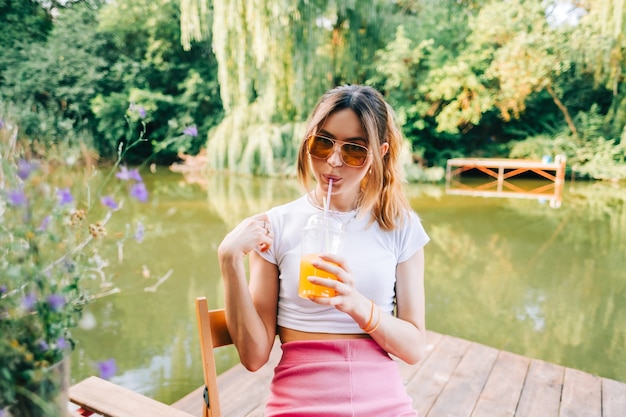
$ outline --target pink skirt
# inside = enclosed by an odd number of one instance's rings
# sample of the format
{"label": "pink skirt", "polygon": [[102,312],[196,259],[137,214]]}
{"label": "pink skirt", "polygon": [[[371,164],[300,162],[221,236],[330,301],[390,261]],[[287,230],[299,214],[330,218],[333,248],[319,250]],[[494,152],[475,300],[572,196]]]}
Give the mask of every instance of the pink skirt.
{"label": "pink skirt", "polygon": [[265,414],[268,417],[279,416],[302,417],[306,416],[327,417],[417,417],[417,413],[412,407],[412,400],[407,394],[396,362],[373,340],[364,338],[335,340],[290,342],[282,345],[283,355],[275,370]]}

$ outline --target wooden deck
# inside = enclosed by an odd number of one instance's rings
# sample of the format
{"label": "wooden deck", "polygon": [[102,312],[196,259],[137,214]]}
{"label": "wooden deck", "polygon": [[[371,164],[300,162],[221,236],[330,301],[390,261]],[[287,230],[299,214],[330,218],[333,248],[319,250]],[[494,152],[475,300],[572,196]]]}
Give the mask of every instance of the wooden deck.
{"label": "wooden deck", "polygon": [[[626,383],[603,378],[572,369],[499,350],[462,339],[428,331],[428,356],[418,364],[410,366],[398,361],[407,388],[420,417],[626,417]],[[255,373],[248,372],[239,364],[218,377],[222,411],[224,417],[263,416],[263,409],[274,367],[279,358],[280,350],[277,344],[267,365]],[[173,406],[195,416],[201,417],[202,391],[198,389],[176,402]]]}
{"label": "wooden deck", "polygon": [[[469,195],[487,197],[497,197],[547,199],[553,207],[560,207],[561,198],[565,175],[566,161],[564,156],[559,155],[554,162],[547,162],[523,159],[479,158],[457,158],[448,160],[446,170],[446,192],[450,194]],[[530,189],[525,189],[508,181],[512,178],[531,171],[544,179],[550,180],[545,184],[541,184]],[[472,170],[486,174],[487,182],[469,185],[460,181],[461,174]]]}

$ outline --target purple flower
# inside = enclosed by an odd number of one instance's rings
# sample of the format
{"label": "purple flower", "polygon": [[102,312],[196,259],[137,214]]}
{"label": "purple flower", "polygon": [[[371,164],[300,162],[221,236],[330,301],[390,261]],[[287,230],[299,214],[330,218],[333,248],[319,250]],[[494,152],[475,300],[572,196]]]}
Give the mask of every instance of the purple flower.
{"label": "purple flower", "polygon": [[[2,129],[3,128],[5,124],[3,119],[0,118],[0,129]],[[0,414],[0,417],[3,415],[1,414]]]}
{"label": "purple flower", "polygon": [[56,342],[56,347],[60,350],[65,350],[68,346],[67,340],[62,336],[58,338]]}
{"label": "purple flower", "polygon": [[60,311],[65,304],[65,299],[63,295],[59,294],[52,294],[47,297],[47,300],[48,304],[53,311]]}
{"label": "purple flower", "polygon": [[141,202],[147,202],[148,198],[148,192],[144,183],[143,182],[139,182],[134,184],[131,188],[130,192],[130,196],[136,199]]}
{"label": "purple flower", "polygon": [[57,197],[59,201],[59,205],[63,206],[71,203],[75,200],[74,199],[68,187],[63,189],[61,189],[57,190]]}
{"label": "purple flower", "polygon": [[24,309],[28,311],[32,311],[37,300],[36,295],[33,293],[28,293],[22,300],[22,305]]}
{"label": "purple flower", "polygon": [[129,169],[125,166],[121,166],[119,171],[116,175],[117,178],[124,181],[133,180],[139,182],[143,182],[142,178],[137,169],[127,170]]}
{"label": "purple flower", "polygon": [[109,196],[105,196],[101,198],[101,202],[104,206],[108,207],[113,210],[117,210],[118,208],[118,206],[113,197]]}
{"label": "purple flower", "polygon": [[26,180],[30,175],[36,168],[36,165],[29,162],[25,160],[20,159],[17,164],[17,168],[18,168],[17,174],[22,180]]}
{"label": "purple flower", "polygon": [[114,376],[117,371],[117,366],[115,360],[111,358],[97,363],[97,367],[101,378],[107,380]]}
{"label": "purple flower", "polygon": [[146,112],[145,108],[142,106],[135,105],[134,103],[131,103],[129,107],[130,112],[134,112],[138,113],[141,118],[145,118],[147,113]]}
{"label": "purple flower", "polygon": [[144,225],[140,222],[137,222],[135,233],[134,238],[135,236],[135,240],[139,243],[143,242],[145,234],[145,229]]}
{"label": "purple flower", "polygon": [[185,128],[183,131],[184,134],[194,137],[197,137],[198,135],[198,131],[197,127],[192,125]]}
{"label": "purple flower", "polygon": [[16,207],[21,206],[25,206],[27,203],[27,198],[23,191],[24,190],[18,189],[16,190],[12,190],[8,192],[8,196],[9,204]]}
{"label": "purple flower", "polygon": [[50,348],[49,347],[48,343],[44,340],[43,339],[38,342],[38,345],[41,351],[46,351]]}
{"label": "purple flower", "polygon": [[0,295],[2,295],[6,293],[7,293],[7,286],[3,284],[4,285],[0,285]]}

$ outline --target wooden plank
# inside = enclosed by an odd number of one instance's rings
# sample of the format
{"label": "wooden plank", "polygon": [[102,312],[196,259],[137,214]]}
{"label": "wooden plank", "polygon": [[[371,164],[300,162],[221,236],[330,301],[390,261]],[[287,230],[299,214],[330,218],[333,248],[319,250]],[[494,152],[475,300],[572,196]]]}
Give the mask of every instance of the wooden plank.
{"label": "wooden plank", "polygon": [[532,360],[528,372],[526,380],[523,387],[517,411],[515,417],[557,417],[558,415],[562,388],[564,369],[563,367],[538,360]]}
{"label": "wooden plank", "polygon": [[408,383],[406,387],[409,394],[413,399],[413,407],[417,409],[420,416],[427,416],[433,405],[469,347],[470,342],[462,339],[443,335],[436,349],[431,353]]}
{"label": "wooden plank", "polygon": [[624,383],[613,380],[602,378],[602,405],[603,417],[622,417],[626,416],[626,383]]}
{"label": "wooden plank", "polygon": [[140,416],[163,417],[190,417],[190,415],[177,409],[97,377],[92,376],[75,385],[71,386],[69,390],[69,398],[72,403],[76,404],[85,409],[89,410],[106,417],[133,417]]}
{"label": "wooden plank", "polygon": [[498,350],[493,348],[475,343],[471,343],[469,348],[461,360],[458,366],[428,414],[428,417],[469,417],[476,404],[498,355]]}
{"label": "wooden plank", "polygon": [[504,351],[500,351],[495,364],[490,374],[473,412],[471,417],[510,417],[514,416],[520,397],[530,362],[530,359],[525,357]]}
{"label": "wooden plank", "polygon": [[559,417],[602,417],[601,398],[601,381],[599,377],[592,375],[570,368],[565,369]]}
{"label": "wooden plank", "polygon": [[248,417],[264,417],[264,413],[265,407],[264,405],[259,405],[261,406],[258,406],[245,416]]}
{"label": "wooden plank", "polygon": [[474,167],[481,167],[498,168],[502,167],[507,169],[522,168],[535,168],[549,170],[556,170],[561,167],[561,163],[557,162],[551,162],[545,163],[539,160],[517,159],[484,158],[483,158],[455,158],[447,160],[447,165],[451,166]]}
{"label": "wooden plank", "polygon": [[421,367],[425,363],[428,358],[437,348],[438,343],[443,339],[441,334],[435,332],[427,331],[427,339],[426,352],[424,357],[421,361],[414,365],[410,365],[398,359],[398,364],[401,376],[406,386],[415,374]]}

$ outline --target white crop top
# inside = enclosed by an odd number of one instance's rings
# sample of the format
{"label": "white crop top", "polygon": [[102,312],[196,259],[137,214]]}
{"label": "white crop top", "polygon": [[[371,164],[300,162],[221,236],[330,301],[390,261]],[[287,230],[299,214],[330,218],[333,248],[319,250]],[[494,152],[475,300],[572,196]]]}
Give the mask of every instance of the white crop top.
{"label": "white crop top", "polygon": [[[309,332],[355,334],[364,332],[351,317],[331,306],[322,306],[297,295],[299,279],[301,232],[309,216],[322,211],[317,207],[313,206],[306,195],[296,200],[273,208],[267,212],[274,237],[273,244],[267,252],[256,251],[266,260],[278,266],[279,274],[279,293],[277,322],[279,326]],[[429,239],[416,213],[410,212],[402,228],[391,231],[385,231],[375,222],[368,226],[369,219],[365,216],[356,216],[356,211],[342,213],[332,212],[344,222],[346,234],[343,255],[355,280],[358,291],[375,302],[383,313],[391,314],[394,308],[396,273],[396,268],[399,263],[404,262],[427,243]]]}

